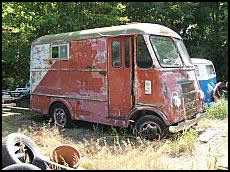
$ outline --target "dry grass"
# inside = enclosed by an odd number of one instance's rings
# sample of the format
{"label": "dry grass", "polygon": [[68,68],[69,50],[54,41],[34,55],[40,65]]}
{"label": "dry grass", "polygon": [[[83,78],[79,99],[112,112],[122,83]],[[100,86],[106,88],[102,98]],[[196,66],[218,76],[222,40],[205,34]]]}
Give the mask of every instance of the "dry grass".
{"label": "dry grass", "polygon": [[[37,144],[40,149],[41,154],[48,156],[53,148],[60,144],[70,144],[77,148],[81,154],[81,162],[80,167],[91,170],[114,170],[119,169],[130,170],[132,169],[137,170],[141,169],[145,170],[184,169],[188,170],[193,169],[216,169],[216,162],[217,157],[209,155],[205,156],[201,156],[197,147],[199,144],[197,140],[197,133],[193,128],[183,133],[171,136],[169,139],[157,140],[153,142],[142,140],[133,136],[126,130],[119,130],[107,126],[103,127],[100,125],[95,125],[83,123],[82,126],[79,122],[75,128],[61,130],[50,125],[48,122],[44,123],[44,119],[36,114],[21,113],[21,115],[4,117],[2,121],[2,129],[3,137],[12,132],[21,132],[28,136]],[[215,126],[216,120],[213,124],[209,119],[203,119],[198,125],[203,128],[208,128],[211,126]]]}
{"label": "dry grass", "polygon": [[[153,169],[157,170],[172,169],[199,169],[195,160],[192,160],[193,153],[196,151],[195,146],[197,137],[197,133],[192,129],[180,134],[167,139],[151,142],[137,138],[135,139],[123,136],[116,135],[108,136],[107,134],[103,137],[92,139],[84,139],[80,141],[76,140],[71,137],[66,136],[65,132],[70,132],[67,130],[62,131],[57,128],[46,125],[42,127],[33,126],[23,130],[21,132],[31,137],[40,148],[43,155],[49,156],[51,150],[59,144],[71,144],[78,149],[82,156],[80,167],[91,170],[128,170],[132,169],[137,170],[148,170]],[[192,157],[190,163],[186,165],[178,161],[178,159],[183,159],[188,156]],[[214,162],[207,158],[207,164],[209,164],[209,169],[214,169]],[[73,133],[78,129],[72,129],[71,132]]]}

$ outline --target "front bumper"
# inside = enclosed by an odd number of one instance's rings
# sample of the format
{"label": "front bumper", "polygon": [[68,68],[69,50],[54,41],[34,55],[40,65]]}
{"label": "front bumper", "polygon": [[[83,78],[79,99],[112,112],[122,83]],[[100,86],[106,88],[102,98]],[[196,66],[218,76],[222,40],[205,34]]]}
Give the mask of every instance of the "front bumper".
{"label": "front bumper", "polygon": [[172,133],[176,133],[183,130],[187,129],[192,126],[196,124],[206,113],[198,113],[195,118],[190,120],[186,120],[182,122],[178,123],[178,125],[176,126],[170,126],[169,128],[169,132]]}

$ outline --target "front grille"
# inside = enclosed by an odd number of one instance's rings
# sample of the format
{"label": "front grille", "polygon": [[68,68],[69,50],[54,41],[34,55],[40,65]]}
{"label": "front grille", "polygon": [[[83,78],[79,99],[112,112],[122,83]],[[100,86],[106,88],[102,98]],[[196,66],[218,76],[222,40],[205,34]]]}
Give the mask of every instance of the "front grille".
{"label": "front grille", "polygon": [[186,81],[182,81],[180,82],[182,89],[184,101],[185,113],[185,119],[190,119],[196,112],[196,93],[194,85],[194,81],[188,80]]}
{"label": "front grille", "polygon": [[190,82],[186,82],[181,84],[183,93],[187,93],[195,90],[194,86],[194,82],[192,81],[188,81]]}
{"label": "front grille", "polygon": [[184,94],[184,103],[186,114],[186,119],[189,119],[190,118],[195,114],[196,110],[196,93],[197,92],[194,91]]}

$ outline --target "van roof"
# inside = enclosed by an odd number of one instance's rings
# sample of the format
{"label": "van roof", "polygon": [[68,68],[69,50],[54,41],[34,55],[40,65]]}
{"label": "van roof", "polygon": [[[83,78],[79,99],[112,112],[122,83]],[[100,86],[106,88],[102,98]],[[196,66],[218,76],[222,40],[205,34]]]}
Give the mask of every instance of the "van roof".
{"label": "van roof", "polygon": [[192,63],[195,64],[212,64],[212,62],[210,60],[198,58],[191,58]]}
{"label": "van roof", "polygon": [[172,30],[167,27],[158,24],[144,23],[130,23],[130,24],[115,26],[99,28],[85,30],[73,32],[63,33],[43,36],[37,39],[32,42],[32,45],[39,44],[45,44],[49,43],[58,42],[69,41],[74,40],[91,39],[101,37],[106,37],[122,35],[144,34],[150,34],[157,35],[174,37],[180,39],[182,39],[179,34]]}

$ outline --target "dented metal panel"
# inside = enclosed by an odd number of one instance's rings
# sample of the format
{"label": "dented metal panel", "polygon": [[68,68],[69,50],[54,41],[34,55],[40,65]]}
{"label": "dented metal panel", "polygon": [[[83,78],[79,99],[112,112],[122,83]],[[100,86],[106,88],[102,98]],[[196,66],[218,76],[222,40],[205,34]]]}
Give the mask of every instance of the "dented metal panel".
{"label": "dented metal panel", "polygon": [[[175,123],[193,116],[199,107],[196,103],[197,101],[199,102],[198,92],[199,88],[197,87],[196,80],[190,80],[186,77],[190,73],[187,71],[182,71],[178,69],[174,69],[173,71],[149,70],[145,70],[137,68],[135,74],[137,76],[135,82],[136,94],[135,92],[136,98],[136,104],[158,104],[163,105],[159,109],[165,114],[167,114],[167,119],[170,124]],[[182,105],[178,108],[174,106],[173,101],[173,96],[177,96],[182,100]],[[148,95],[145,91],[145,87],[146,81],[151,81],[152,85],[151,89],[152,93]],[[189,81],[190,85],[183,85],[183,81]]]}
{"label": "dented metal panel", "polygon": [[31,47],[31,51],[30,68],[30,73],[31,83],[30,83],[31,88],[31,92],[33,92],[37,86],[38,86],[40,82],[46,74],[51,66],[50,62],[49,64],[50,54],[50,44],[45,44],[41,45],[35,45]]}
{"label": "dented metal panel", "polygon": [[[91,106],[94,110],[103,108],[103,112],[100,112],[104,119],[104,121],[107,113],[107,59],[106,38],[100,38],[102,39],[97,39],[77,41],[70,42],[70,56],[69,60],[59,60],[51,59],[49,48],[50,48],[50,44],[42,45],[36,45],[32,47],[31,67],[32,95],[33,100],[32,103],[32,109],[47,109],[47,102],[52,101],[53,98],[60,98],[68,100],[71,104],[73,116],[73,119],[83,118],[88,115],[92,120],[96,117],[101,119],[100,115],[95,116],[95,113],[87,109]],[[93,102],[88,106],[84,106],[89,102]],[[45,103],[38,105],[44,100]],[[50,61],[50,63],[46,63],[46,61]],[[44,110],[45,114],[48,110]],[[89,119],[86,117],[85,121]],[[78,104],[80,100],[81,104]]]}

